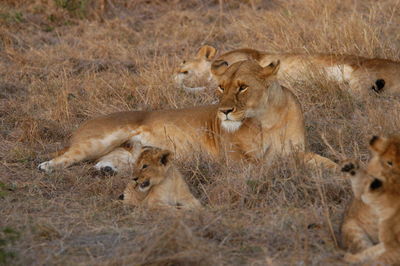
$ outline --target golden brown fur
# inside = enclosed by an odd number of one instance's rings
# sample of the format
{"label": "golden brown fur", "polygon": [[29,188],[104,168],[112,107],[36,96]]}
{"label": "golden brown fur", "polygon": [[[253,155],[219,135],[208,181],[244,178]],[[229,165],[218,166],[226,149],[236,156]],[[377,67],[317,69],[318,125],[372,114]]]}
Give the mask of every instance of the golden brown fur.
{"label": "golden brown fur", "polygon": [[[346,261],[354,263],[367,261],[377,263],[381,265],[396,265],[400,264],[400,175],[400,138],[396,137],[385,138],[381,137],[374,137],[370,143],[370,148],[373,153],[373,157],[369,163],[367,171],[360,169],[353,163],[347,163],[342,170],[344,170],[350,174],[356,198],[361,200],[369,209],[358,208],[357,213],[364,213],[364,218],[366,222],[369,221],[377,224],[377,228],[379,243],[373,246],[370,246],[356,254],[347,253],[345,257]],[[367,212],[375,214],[368,218]]]}
{"label": "golden brown fur", "polygon": [[331,79],[341,82],[348,82],[352,93],[358,94],[373,93],[400,93],[400,63],[394,61],[383,59],[369,59],[361,57],[348,55],[340,55],[318,54],[313,55],[301,54],[275,54],[267,53],[251,49],[239,49],[228,52],[216,57],[217,49],[210,46],[206,45],[201,47],[194,59],[185,61],[179,68],[176,78],[180,86],[190,90],[205,88],[203,87],[197,87],[200,79],[204,77],[217,78],[218,74],[212,71],[212,66],[225,62],[228,66],[238,61],[252,59],[256,60],[260,65],[264,67],[278,60],[281,60],[281,68],[278,77],[281,80],[305,78],[303,77],[312,70],[322,71]]}
{"label": "golden brown fur", "polygon": [[[221,77],[221,85],[225,89],[220,94],[220,104],[182,109],[155,111],[135,111],[115,113],[90,120],[83,124],[72,136],[69,149],[62,155],[39,165],[39,169],[49,171],[55,168],[67,167],[72,164],[84,160],[92,160],[100,158],[126,142],[139,142],[143,145],[148,145],[173,150],[180,154],[187,155],[193,150],[200,150],[217,157],[225,153],[231,158],[255,160],[267,157],[272,159],[277,155],[286,155],[295,150],[300,152],[304,151],[305,142],[303,117],[300,105],[295,96],[287,89],[279,85],[275,77],[280,64],[267,66],[263,68],[255,61],[241,61],[230,66]],[[324,163],[331,167],[336,166],[332,161],[317,155],[308,153],[307,160]],[[240,91],[238,85],[246,85],[246,91]],[[226,115],[228,109],[233,109]]]}
{"label": "golden brown fur", "polygon": [[135,164],[133,175],[133,181],[129,183],[122,196],[120,196],[124,203],[136,206],[145,206],[150,208],[161,207],[176,207],[189,209],[201,207],[200,202],[191,194],[187,185],[179,171],[173,164],[172,159],[172,155],[170,151],[152,147],[143,147],[142,151]]}

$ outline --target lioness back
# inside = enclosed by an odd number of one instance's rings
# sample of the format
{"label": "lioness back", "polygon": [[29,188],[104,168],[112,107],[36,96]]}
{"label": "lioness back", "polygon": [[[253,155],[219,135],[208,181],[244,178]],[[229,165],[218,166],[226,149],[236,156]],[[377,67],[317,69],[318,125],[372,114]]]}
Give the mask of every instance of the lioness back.
{"label": "lioness back", "polygon": [[350,92],[357,95],[371,93],[383,93],[400,94],[400,63],[398,62],[385,59],[370,59],[362,57],[350,55],[316,54],[301,54],[279,53],[281,54],[268,53],[248,48],[238,49],[224,53],[217,57],[217,49],[207,45],[200,48],[200,49],[195,57],[182,63],[175,77],[179,86],[188,90],[194,90],[205,89],[206,86],[198,87],[199,78],[204,77],[211,79],[217,79],[217,74],[210,71],[213,65],[217,66],[225,63],[229,66],[239,61],[252,59],[257,61],[260,65],[264,67],[278,60],[281,60],[281,68],[278,77],[282,82],[293,80],[302,80],[309,77],[309,74],[315,71],[322,72],[330,79],[340,82],[347,82],[350,86]]}

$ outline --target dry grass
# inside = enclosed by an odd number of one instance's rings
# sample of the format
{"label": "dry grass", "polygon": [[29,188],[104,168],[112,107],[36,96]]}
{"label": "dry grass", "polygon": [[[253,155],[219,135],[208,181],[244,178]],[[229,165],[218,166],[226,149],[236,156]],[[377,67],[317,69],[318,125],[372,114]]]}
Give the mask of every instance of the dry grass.
{"label": "dry grass", "polygon": [[[104,177],[90,170],[90,164],[82,164],[51,175],[37,172],[36,165],[62,146],[70,134],[81,122],[94,116],[120,110],[156,109],[197,105],[214,101],[212,90],[195,95],[176,89],[171,75],[181,60],[192,55],[201,44],[212,44],[223,50],[248,47],[275,52],[318,52],[345,53],[400,60],[400,4],[399,0],[375,1],[306,0],[190,1],[56,0],[36,0],[32,1],[8,0],[0,2],[0,182],[6,185],[0,187],[0,228],[11,227],[20,233],[18,241],[7,245],[5,250],[15,252],[16,258],[10,258],[13,264],[58,264],[109,265],[132,264],[183,265],[196,263],[205,265],[226,264],[340,264],[341,251],[337,247],[338,229],[345,206],[350,197],[349,185],[331,173],[309,169],[290,158],[283,158],[271,167],[261,165],[232,165],[228,162],[216,163],[197,154],[191,161],[180,160],[179,165],[194,192],[207,207],[199,212],[150,212],[121,205],[117,200],[129,177],[120,176]],[[400,124],[399,99],[394,97],[355,98],[346,92],[348,84],[336,84],[322,78],[310,76],[306,81],[292,82],[291,87],[298,96],[305,112],[309,149],[334,159],[353,157],[368,160],[367,141],[372,134],[397,132]],[[323,138],[333,147],[328,148]]]}

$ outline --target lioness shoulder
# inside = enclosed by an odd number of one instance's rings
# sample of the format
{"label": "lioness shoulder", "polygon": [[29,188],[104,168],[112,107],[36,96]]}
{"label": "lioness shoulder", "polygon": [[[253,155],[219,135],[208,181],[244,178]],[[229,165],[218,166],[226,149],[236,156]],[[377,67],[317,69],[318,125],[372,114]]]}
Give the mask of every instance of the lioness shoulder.
{"label": "lioness shoulder", "polygon": [[137,206],[141,205],[152,208],[155,207],[174,207],[190,209],[200,207],[200,203],[191,193],[179,170],[175,167],[172,161],[172,152],[158,148],[145,146],[142,150],[135,164],[135,169],[133,173],[133,181],[128,184],[124,192],[120,197],[124,203]]}

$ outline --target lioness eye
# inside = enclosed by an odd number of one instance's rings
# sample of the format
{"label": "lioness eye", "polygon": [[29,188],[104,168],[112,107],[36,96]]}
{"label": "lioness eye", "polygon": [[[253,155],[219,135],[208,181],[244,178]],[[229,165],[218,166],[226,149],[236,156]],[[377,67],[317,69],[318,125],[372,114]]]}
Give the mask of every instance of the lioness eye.
{"label": "lioness eye", "polygon": [[390,167],[391,166],[394,164],[390,161],[387,161],[387,163]]}
{"label": "lioness eye", "polygon": [[239,88],[239,91],[243,91],[247,89],[249,87],[245,85],[241,85]]}
{"label": "lioness eye", "polygon": [[184,71],[180,73],[187,74],[188,74],[188,71]]}
{"label": "lioness eye", "polygon": [[144,164],[142,167],[142,169],[144,169],[148,167],[148,165]]}

